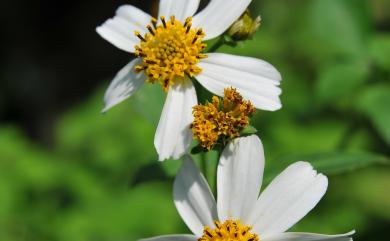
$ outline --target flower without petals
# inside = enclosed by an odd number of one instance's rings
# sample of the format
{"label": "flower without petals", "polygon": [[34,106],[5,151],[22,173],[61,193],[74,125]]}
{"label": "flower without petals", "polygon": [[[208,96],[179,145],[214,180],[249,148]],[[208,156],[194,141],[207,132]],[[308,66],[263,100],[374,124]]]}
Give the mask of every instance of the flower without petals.
{"label": "flower without petals", "polygon": [[186,152],[191,143],[191,131],[189,127],[193,119],[191,108],[197,104],[196,92],[192,82],[193,77],[207,89],[217,95],[222,96],[224,88],[232,86],[240,92],[243,97],[251,101],[256,108],[273,111],[281,108],[279,96],[281,92],[279,85],[282,77],[275,68],[265,61],[254,58],[218,53],[204,53],[206,45],[203,41],[217,37],[226,31],[242,14],[252,0],[212,0],[203,10],[196,14],[200,0],[160,0],[158,19],[154,19],[150,15],[131,5],[126,5],[119,7],[114,17],[109,19],[96,29],[103,38],[122,50],[135,54],[137,58],[132,61],[121,70],[111,83],[104,97],[105,106],[103,112],[107,110],[135,93],[145,82],[154,83],[159,83],[168,94],[157,129],[154,143],[160,160],[171,158],[177,159]]}
{"label": "flower without petals", "polygon": [[193,108],[194,122],[191,124],[191,128],[194,135],[194,138],[198,140],[201,146],[205,149],[210,150],[217,144],[225,146],[228,141],[234,138],[239,137],[244,128],[248,126],[250,117],[256,112],[250,101],[243,100],[242,96],[233,88],[226,88],[224,91],[224,96],[222,100],[216,96],[213,96],[211,103],[207,103],[203,105],[198,105]]}
{"label": "flower without petals", "polygon": [[182,166],[174,182],[174,199],[178,212],[193,234],[189,235],[167,235],[141,240],[149,241],[247,241],[352,241],[353,231],[345,234],[335,235],[327,235],[311,233],[301,233],[285,232],[314,208],[326,192],[328,181],[324,175],[317,173],[308,162],[297,162],[289,166],[270,183],[259,196],[263,176],[264,162],[263,148],[260,140],[256,135],[251,136],[238,138],[229,143],[223,152],[218,165],[217,178],[217,192],[218,198],[216,202],[205,179],[190,157],[186,156]]}

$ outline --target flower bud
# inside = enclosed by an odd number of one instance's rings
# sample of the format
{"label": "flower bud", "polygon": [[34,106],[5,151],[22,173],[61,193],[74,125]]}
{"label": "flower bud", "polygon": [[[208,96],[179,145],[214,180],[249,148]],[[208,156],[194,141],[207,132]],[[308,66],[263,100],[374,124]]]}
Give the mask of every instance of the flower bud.
{"label": "flower bud", "polygon": [[233,40],[238,41],[245,40],[251,38],[260,26],[261,24],[261,17],[259,16],[255,19],[253,19],[248,10],[244,12],[244,13],[239,19],[235,21],[229,29],[228,31],[228,35],[232,37]]}

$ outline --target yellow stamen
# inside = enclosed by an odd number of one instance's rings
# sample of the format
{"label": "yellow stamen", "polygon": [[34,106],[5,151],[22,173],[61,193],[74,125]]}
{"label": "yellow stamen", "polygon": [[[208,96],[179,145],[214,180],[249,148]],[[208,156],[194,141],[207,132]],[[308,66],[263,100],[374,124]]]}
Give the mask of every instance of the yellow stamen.
{"label": "yellow stamen", "polygon": [[255,113],[255,107],[248,101],[244,101],[241,95],[233,88],[228,88],[224,90],[224,97],[222,100],[216,96],[213,96],[212,103],[207,103],[204,105],[198,105],[193,108],[194,120],[191,127],[195,139],[199,141],[201,146],[209,150],[218,142],[225,146],[227,141],[236,137],[240,136],[240,132],[249,125],[249,117]]}
{"label": "yellow stamen", "polygon": [[207,45],[201,41],[205,34],[201,29],[192,28],[192,20],[189,16],[183,24],[173,16],[170,17],[169,21],[164,18],[166,17],[160,16],[161,24],[157,26],[157,20],[153,18],[150,25],[146,27],[149,32],[143,36],[138,32],[134,33],[141,41],[135,48],[135,54],[143,60],[141,64],[136,67],[136,71],[145,71],[145,74],[148,78],[148,82],[152,83],[159,82],[165,91],[169,90],[169,86],[174,84],[181,80],[186,75],[192,77],[199,74],[202,70],[196,65],[200,60],[208,56],[202,53]]}
{"label": "yellow stamen", "polygon": [[251,232],[252,227],[243,225],[239,220],[227,220],[222,225],[219,221],[215,221],[216,228],[213,229],[207,226],[204,229],[202,237],[197,240],[200,241],[260,241],[259,236]]}

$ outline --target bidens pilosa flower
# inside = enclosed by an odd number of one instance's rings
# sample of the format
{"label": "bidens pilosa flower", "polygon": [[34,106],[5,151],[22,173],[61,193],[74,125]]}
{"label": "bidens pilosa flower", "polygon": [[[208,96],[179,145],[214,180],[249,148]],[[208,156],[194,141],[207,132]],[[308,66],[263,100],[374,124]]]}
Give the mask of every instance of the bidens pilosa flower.
{"label": "bidens pilosa flower", "polygon": [[255,112],[255,108],[249,101],[243,100],[243,97],[233,88],[226,88],[224,91],[224,96],[222,100],[216,96],[213,96],[211,103],[207,103],[204,105],[198,105],[193,108],[194,122],[190,125],[195,139],[197,139],[202,147],[208,150],[212,149],[214,145],[219,144],[224,147],[228,141],[236,137],[240,136],[240,132],[249,125],[249,119]]}
{"label": "bidens pilosa flower", "polygon": [[279,85],[281,78],[280,74],[272,65],[259,59],[218,53],[205,53],[205,40],[214,38],[224,33],[242,14],[247,8],[252,0],[212,0],[203,10],[196,14],[200,0],[160,0],[158,17],[154,18],[136,7],[129,5],[125,5],[118,8],[116,16],[108,20],[96,29],[101,36],[117,47],[127,52],[134,53],[137,57],[128,64],[119,72],[111,83],[104,97],[105,104],[104,111],[119,103],[130,96],[140,88],[145,82],[161,84],[162,88],[168,92],[155,136],[154,144],[161,160],[172,158],[178,158],[186,152],[192,141],[192,134],[189,127],[193,119],[192,112],[192,107],[197,105],[197,98],[195,89],[192,82],[194,78],[207,89],[217,95],[222,96],[224,88],[232,86],[238,90],[243,96],[251,101],[256,108],[273,111],[281,108],[279,96],[281,92]]}
{"label": "bidens pilosa flower", "polygon": [[308,162],[297,162],[289,166],[280,174],[259,194],[263,177],[264,161],[263,147],[260,140],[256,135],[237,138],[230,142],[224,150],[219,161],[217,172],[217,203],[215,200],[205,179],[190,157],[186,156],[174,183],[174,200],[177,210],[188,227],[194,235],[169,235],[156,237],[142,241],[272,241],[351,241],[353,232],[339,235],[326,235],[310,233],[303,233],[285,232],[289,229],[315,207],[325,193],[328,185],[328,179],[323,175],[317,173]]}

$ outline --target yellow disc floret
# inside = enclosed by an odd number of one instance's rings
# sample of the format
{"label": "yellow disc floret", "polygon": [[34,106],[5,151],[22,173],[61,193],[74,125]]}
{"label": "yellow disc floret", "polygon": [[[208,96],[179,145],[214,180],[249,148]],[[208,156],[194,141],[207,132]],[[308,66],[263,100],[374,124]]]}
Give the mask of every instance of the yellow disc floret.
{"label": "yellow disc floret", "polygon": [[206,44],[201,41],[205,34],[201,29],[192,28],[192,21],[191,17],[187,18],[183,24],[172,15],[169,21],[160,16],[161,24],[158,25],[156,19],[152,19],[151,24],[146,27],[150,31],[143,36],[138,32],[135,33],[141,41],[139,45],[135,46],[135,54],[142,59],[142,64],[136,66],[136,71],[145,71],[148,81],[152,83],[159,82],[166,92],[170,85],[174,84],[186,75],[191,77],[198,74],[202,71],[196,64],[203,58],[208,57],[201,52],[205,49]]}
{"label": "yellow disc floret", "polygon": [[243,100],[242,96],[233,88],[228,88],[224,90],[224,97],[222,100],[216,96],[212,97],[212,102],[204,105],[196,105],[193,109],[194,120],[191,127],[195,139],[199,141],[201,146],[209,150],[212,149],[215,144],[220,143],[224,146],[228,140],[240,136],[240,132],[249,125],[249,117],[255,113],[255,107],[248,101]]}
{"label": "yellow disc floret", "polygon": [[239,220],[234,221],[232,220],[227,220],[222,224],[216,220],[215,223],[216,228],[213,229],[207,226],[204,229],[202,237],[197,240],[199,241],[260,241],[259,236],[251,232],[252,227],[248,226],[244,226]]}

